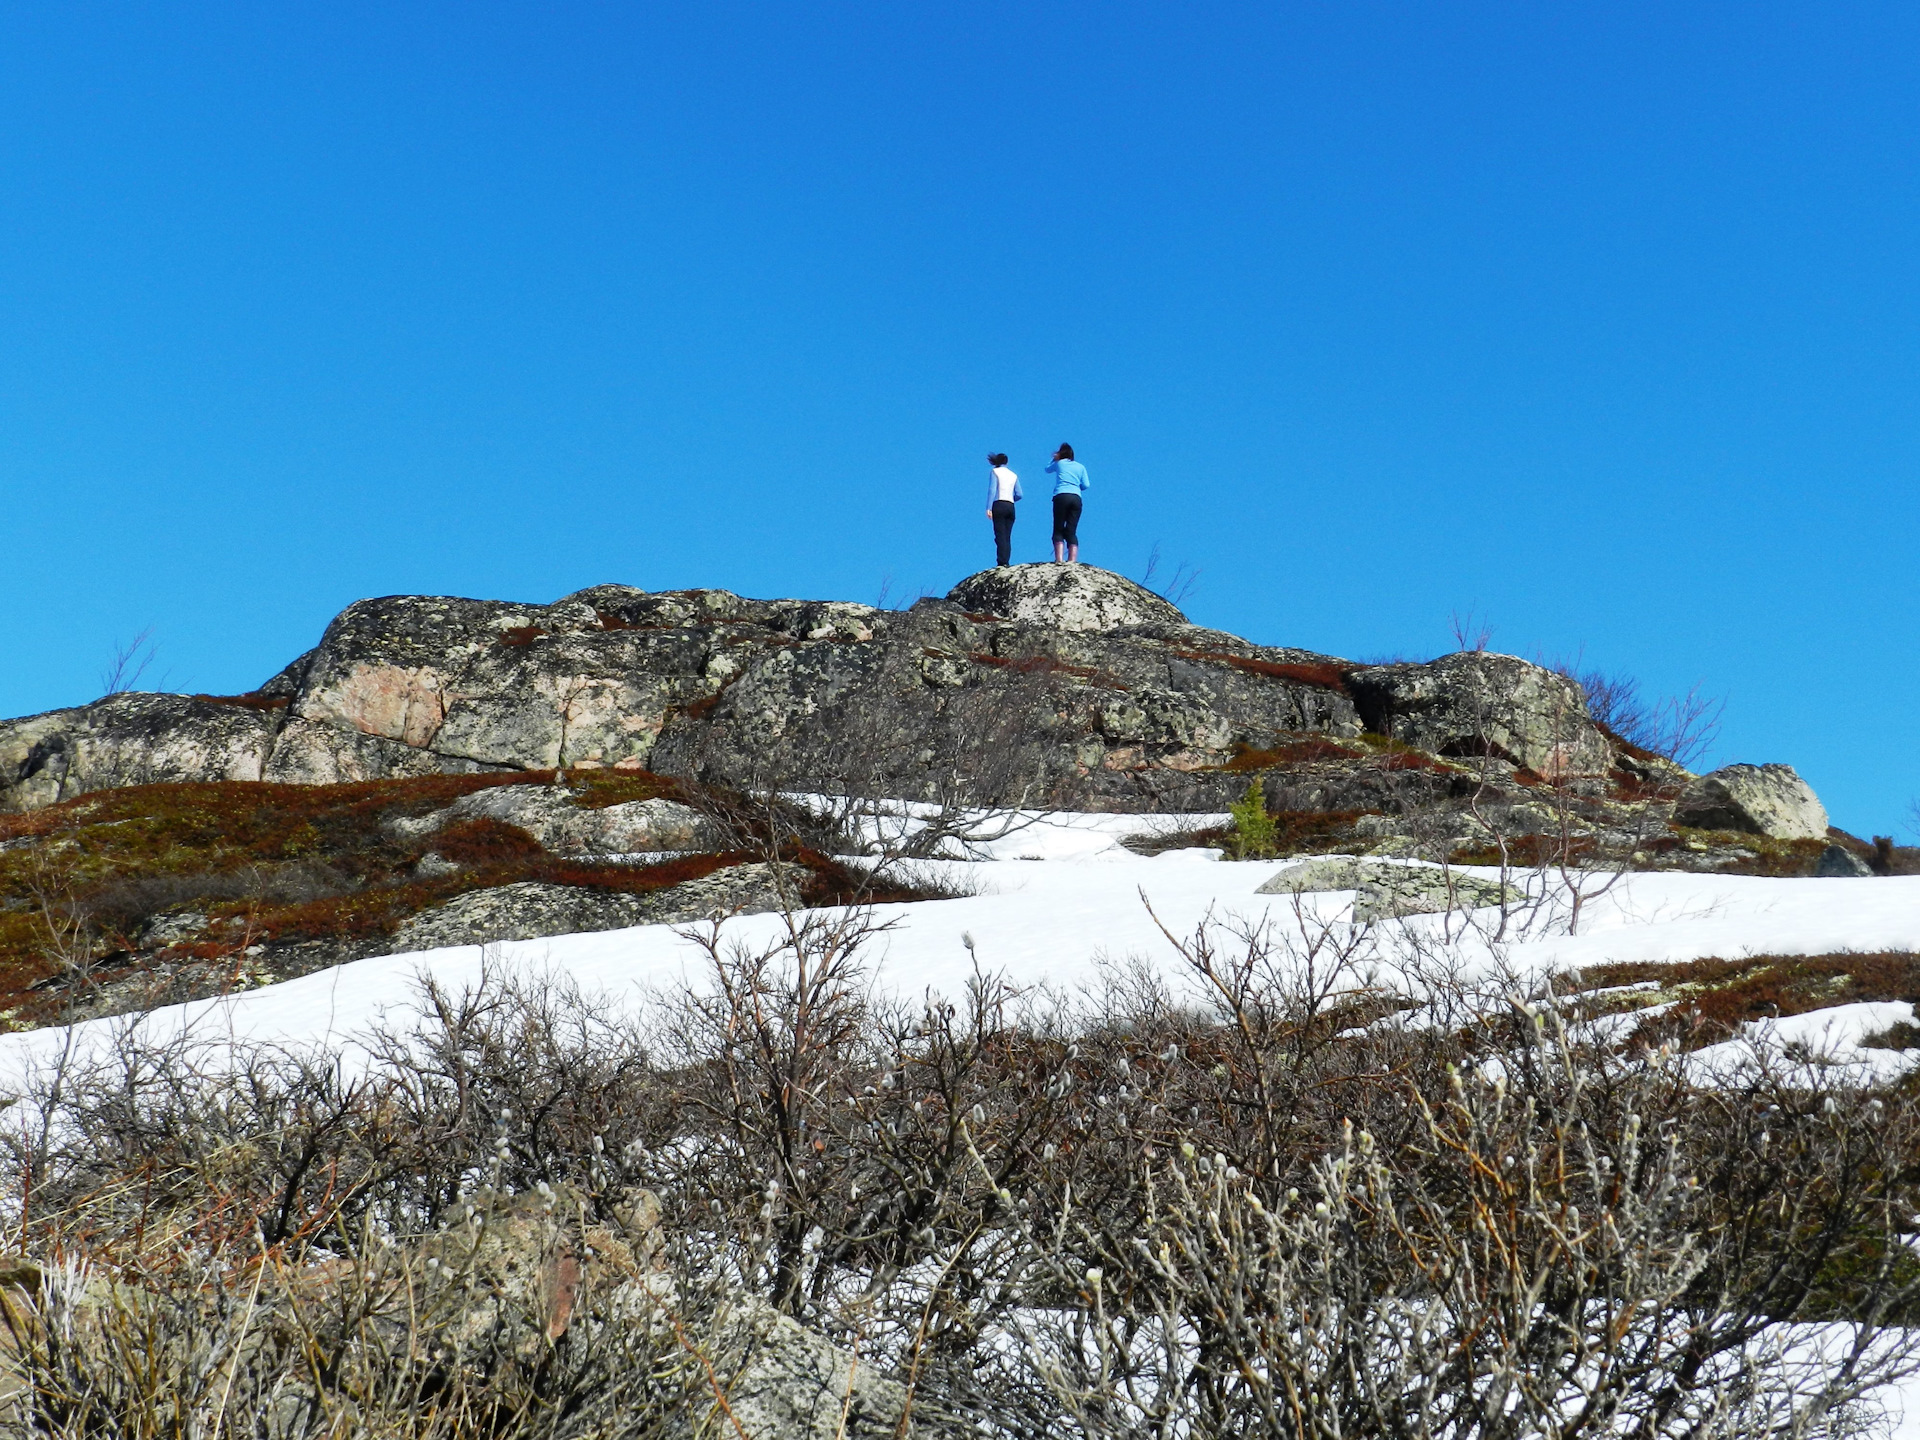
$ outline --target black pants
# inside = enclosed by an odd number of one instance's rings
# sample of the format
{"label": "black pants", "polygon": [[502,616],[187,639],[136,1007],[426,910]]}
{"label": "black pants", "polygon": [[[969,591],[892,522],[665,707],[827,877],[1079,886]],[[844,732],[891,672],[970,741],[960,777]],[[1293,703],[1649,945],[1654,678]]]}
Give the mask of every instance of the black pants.
{"label": "black pants", "polygon": [[1082,510],[1082,497],[1075,493],[1061,493],[1053,496],[1053,541],[1057,544],[1063,543],[1071,547],[1078,547],[1077,528]]}
{"label": "black pants", "polygon": [[1012,531],[1015,521],[1015,505],[1012,501],[996,500],[991,507],[997,559],[995,564],[1002,567],[1010,565]]}

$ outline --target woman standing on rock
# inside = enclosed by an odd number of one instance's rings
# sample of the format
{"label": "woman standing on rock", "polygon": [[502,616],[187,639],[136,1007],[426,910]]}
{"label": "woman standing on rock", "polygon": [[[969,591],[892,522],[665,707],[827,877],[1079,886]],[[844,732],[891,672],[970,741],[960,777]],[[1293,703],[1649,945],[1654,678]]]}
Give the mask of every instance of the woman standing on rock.
{"label": "woman standing on rock", "polygon": [[1077,563],[1079,550],[1077,528],[1083,505],[1083,497],[1090,484],[1087,469],[1075,460],[1072,445],[1062,442],[1045,472],[1056,476],[1053,494],[1053,545],[1055,561]]}
{"label": "woman standing on rock", "polygon": [[1011,536],[1015,518],[1015,503],[1023,498],[1017,475],[1008,468],[1008,455],[998,452],[989,454],[990,476],[989,504],[987,514],[993,524],[998,568],[1010,565]]}

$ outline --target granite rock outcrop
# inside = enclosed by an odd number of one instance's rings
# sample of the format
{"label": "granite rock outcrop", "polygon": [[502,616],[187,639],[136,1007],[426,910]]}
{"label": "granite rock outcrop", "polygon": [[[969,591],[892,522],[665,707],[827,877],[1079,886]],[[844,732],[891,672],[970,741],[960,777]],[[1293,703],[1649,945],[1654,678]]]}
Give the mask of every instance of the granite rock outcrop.
{"label": "granite rock outcrop", "polygon": [[1830,818],[1814,792],[1789,764],[1733,764],[1695,778],[1682,792],[1675,807],[1675,823],[1703,830],[1734,831],[1781,840],[1825,840]]}
{"label": "granite rock outcrop", "polygon": [[1031,565],[980,573],[902,613],[842,602],[747,599],[719,589],[659,593],[601,584],[545,606],[417,595],[360,601],[337,616],[313,649],[247,696],[126,695],[0,724],[0,811],[23,811],[100,789],[164,780],[261,779],[312,784],[450,773],[607,767],[649,770],[735,786],[854,787],[906,797],[940,798],[962,779],[980,801],[1043,800],[1121,811],[1211,807],[1237,797],[1246,780],[1228,769],[1241,755],[1274,751],[1309,735],[1349,742],[1369,729],[1444,755],[1487,748],[1539,773],[1604,771],[1610,751],[1572,682],[1513,657],[1459,654],[1425,665],[1362,667],[1314,651],[1262,645],[1193,624],[1170,602],[1117,575],[1085,566]]}

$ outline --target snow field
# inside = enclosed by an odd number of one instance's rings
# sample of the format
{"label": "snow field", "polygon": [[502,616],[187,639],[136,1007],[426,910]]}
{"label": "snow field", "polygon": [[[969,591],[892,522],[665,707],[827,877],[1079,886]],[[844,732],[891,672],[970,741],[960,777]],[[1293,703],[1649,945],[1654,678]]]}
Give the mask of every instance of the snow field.
{"label": "snow field", "polygon": [[[1070,998],[1099,984],[1108,962],[1145,962],[1177,991],[1191,983],[1165,930],[1183,938],[1209,923],[1227,932],[1263,926],[1279,944],[1350,917],[1351,892],[1265,897],[1255,892],[1290,861],[1234,863],[1209,850],[1181,849],[1145,859],[1119,844],[1123,837],[1220,825],[1225,815],[1143,816],[1050,814],[1024,817],[1018,829],[989,823],[964,858],[921,862],[928,877],[969,893],[962,898],[879,907],[878,920],[892,927],[874,940],[869,961],[878,987],[909,1001],[931,991],[957,998],[977,966],[1019,985]],[[1454,954],[1469,967],[1501,964],[1530,975],[1621,961],[1681,961],[1712,956],[1920,950],[1920,877],[1876,880],[1764,879],[1660,873],[1628,876],[1587,907],[1577,935],[1538,933],[1496,947],[1458,917],[1421,916],[1381,926],[1384,944],[1453,935]],[[704,956],[673,926],[658,926],[376,957],[230,997],[159,1009],[135,1023],[154,1042],[188,1035],[215,1054],[226,1041],[334,1050],[350,1068],[359,1053],[355,1040],[380,1023],[407,1025],[423,977],[453,991],[474,987],[488,974],[552,975],[618,1006],[641,1007],[661,991],[702,980]],[[1903,1067],[1900,1053],[1858,1048],[1859,1037],[1915,1016],[1904,1002],[1841,1006],[1756,1027],[1778,1042],[1797,1041],[1880,1075]],[[130,1022],[120,1018],[0,1037],[0,1089],[67,1053],[96,1057],[113,1047]],[[1896,1437],[1920,1440],[1920,1378],[1882,1394]],[[782,917],[762,914],[727,921],[724,934],[752,948],[773,942],[783,930]],[[1735,1045],[1698,1053],[1702,1062],[1737,1061]]]}
{"label": "snow field", "polygon": [[[1289,862],[1229,862],[1213,850],[1179,849],[1146,859],[1120,845],[1123,836],[1217,825],[1227,817],[1048,814],[970,848],[976,859],[920,861],[928,877],[969,892],[964,898],[882,906],[877,918],[893,927],[875,939],[868,958],[880,989],[913,1000],[930,990],[957,998],[978,965],[1018,986],[1069,996],[1096,986],[1109,962],[1144,962],[1178,991],[1192,983],[1162,928],[1184,938],[1206,923],[1227,930],[1263,925],[1279,943],[1347,918],[1351,892],[1265,897],[1255,892]],[[1676,961],[1707,957],[1920,949],[1920,878],[1781,880],[1670,873],[1632,874],[1587,906],[1577,935],[1532,935],[1495,947],[1458,917],[1418,916],[1380,928],[1389,953],[1396,931],[1412,942],[1454,932],[1455,952],[1470,968],[1500,963],[1526,975],[1619,961]],[[371,957],[243,994],[158,1009],[139,1023],[155,1041],[190,1032],[205,1044],[232,1040],[345,1051],[377,1021],[405,1022],[424,976],[453,991],[476,985],[484,973],[551,974],[617,1005],[643,1006],[652,994],[701,979],[701,953],[671,925]],[[1843,1006],[1769,1024],[1777,1038],[1825,1045],[1851,1058],[1898,1064],[1895,1052],[1862,1052],[1852,1044],[1859,1036],[1914,1016],[1904,1003]],[[87,1054],[124,1032],[127,1021],[109,1019],[0,1037],[0,1085],[72,1047]],[[759,915],[729,920],[726,935],[750,947],[771,943],[782,929],[781,916]]]}

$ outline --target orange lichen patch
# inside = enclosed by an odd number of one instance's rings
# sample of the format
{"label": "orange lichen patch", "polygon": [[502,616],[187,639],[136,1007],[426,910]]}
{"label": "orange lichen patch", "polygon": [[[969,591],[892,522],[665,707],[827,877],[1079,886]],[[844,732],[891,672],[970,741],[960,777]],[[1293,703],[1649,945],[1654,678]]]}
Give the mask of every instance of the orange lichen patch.
{"label": "orange lichen patch", "polygon": [[1736,959],[1709,958],[1683,962],[1625,962],[1589,967],[1556,979],[1556,993],[1579,998],[1579,1013],[1590,1015],[1666,1007],[1640,1021],[1626,1041],[1632,1047],[1671,1043],[1687,1049],[1728,1039],[1746,1022],[1797,1015],[1848,1004],[1877,1001],[1920,1002],[1920,955],[1911,952],[1839,953],[1809,956],[1755,956]]}
{"label": "orange lichen patch", "polygon": [[1288,680],[1341,693],[1347,693],[1349,668],[1325,662],[1273,662],[1226,652],[1174,650],[1173,654],[1181,658],[1208,663],[1224,664],[1244,672],[1270,678]]}

